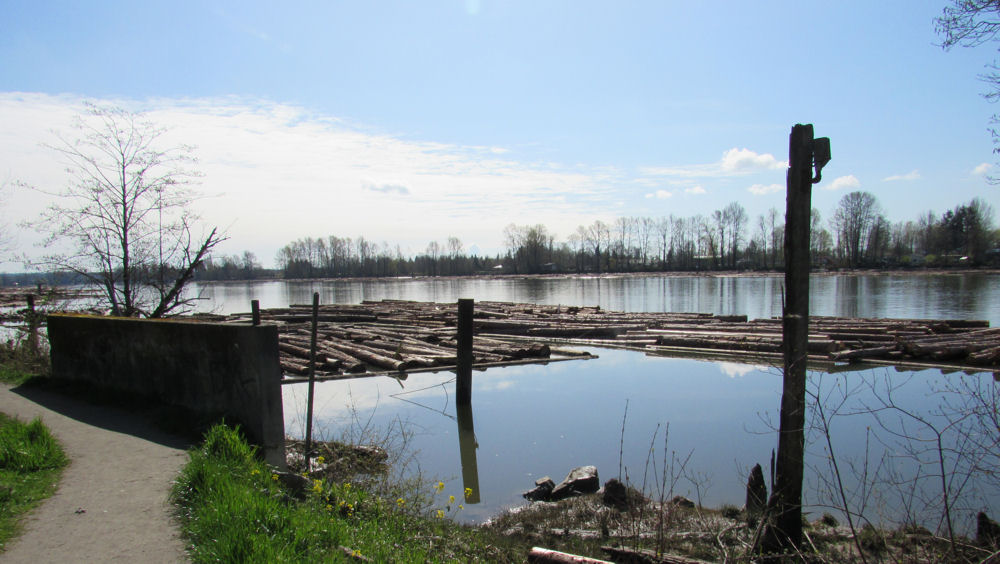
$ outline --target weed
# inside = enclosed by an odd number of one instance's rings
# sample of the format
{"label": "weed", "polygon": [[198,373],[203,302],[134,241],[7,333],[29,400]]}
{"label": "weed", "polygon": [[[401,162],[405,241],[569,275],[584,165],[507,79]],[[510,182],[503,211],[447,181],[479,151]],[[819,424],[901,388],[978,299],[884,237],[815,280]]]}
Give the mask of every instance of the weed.
{"label": "weed", "polygon": [[53,493],[67,459],[61,448],[38,418],[27,424],[0,414],[0,548],[6,546],[7,541],[19,531],[19,518]]}

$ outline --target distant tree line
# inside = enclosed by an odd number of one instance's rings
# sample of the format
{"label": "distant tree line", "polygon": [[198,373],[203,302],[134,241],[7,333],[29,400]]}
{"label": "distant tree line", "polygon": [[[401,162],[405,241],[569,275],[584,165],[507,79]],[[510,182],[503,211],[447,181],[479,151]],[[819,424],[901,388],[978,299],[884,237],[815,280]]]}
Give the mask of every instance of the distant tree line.
{"label": "distant tree line", "polygon": [[[544,225],[508,225],[503,232],[504,252],[490,258],[467,254],[460,239],[450,236],[444,244],[433,240],[421,254],[405,256],[399,246],[358,237],[302,238],[282,247],[275,258],[276,274],[285,278],[423,276],[460,276],[476,274],[596,273],[728,270],[783,270],[784,216],[776,207],[752,219],[740,203],[733,202],[707,215],[650,217],[620,217],[609,223],[599,220],[580,226],[562,241]],[[997,245],[1000,239],[993,223],[994,209],[980,197],[938,215],[930,211],[914,220],[891,223],[874,194],[858,191],[845,194],[827,222],[816,208],[812,210],[811,253],[814,268],[1000,266]],[[198,279],[250,279],[264,275],[253,253],[210,260]]]}

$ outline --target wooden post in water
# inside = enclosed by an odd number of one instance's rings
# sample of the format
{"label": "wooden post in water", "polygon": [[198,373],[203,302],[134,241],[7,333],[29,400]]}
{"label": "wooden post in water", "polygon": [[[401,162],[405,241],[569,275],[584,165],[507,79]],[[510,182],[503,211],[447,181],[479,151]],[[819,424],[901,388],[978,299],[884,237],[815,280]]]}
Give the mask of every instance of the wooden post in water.
{"label": "wooden post in water", "polygon": [[459,406],[471,404],[471,389],[473,354],[472,350],[473,344],[473,321],[474,299],[458,299],[457,337],[456,390],[456,401]]}
{"label": "wooden post in water", "polygon": [[[802,491],[804,456],[805,395],[807,372],[809,301],[811,185],[821,179],[821,169],[829,159],[829,139],[813,139],[813,126],[797,124],[792,128],[789,144],[789,166],[786,178],[787,191],[785,237],[785,298],[783,316],[783,354],[784,360],[783,387],[780,411],[779,438],[772,496],[768,503],[768,523],[763,536],[763,552],[770,554],[798,551],[802,546]],[[813,180],[812,173],[814,165],[818,176]]]}
{"label": "wooden post in water", "polygon": [[38,355],[38,328],[39,326],[38,317],[35,310],[35,297],[31,294],[26,295],[28,310],[26,317],[29,332],[28,339],[29,350],[33,361]]}
{"label": "wooden post in water", "polygon": [[259,300],[255,299],[251,301],[252,317],[252,325],[256,326],[260,325],[261,321],[260,313]]}
{"label": "wooden post in water", "polygon": [[304,455],[307,470],[311,470],[312,440],[312,429],[314,398],[315,372],[317,342],[318,318],[319,294],[315,292],[313,296],[311,333],[310,344],[310,355],[308,369],[307,419],[306,424],[305,450]]}

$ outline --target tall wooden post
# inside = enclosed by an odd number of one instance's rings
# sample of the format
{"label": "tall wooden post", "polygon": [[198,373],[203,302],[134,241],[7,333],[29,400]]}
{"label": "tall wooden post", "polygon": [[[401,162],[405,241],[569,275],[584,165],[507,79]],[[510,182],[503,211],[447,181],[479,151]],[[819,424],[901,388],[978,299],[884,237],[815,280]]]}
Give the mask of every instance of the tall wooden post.
{"label": "tall wooden post", "polygon": [[456,392],[456,401],[459,406],[471,404],[472,372],[473,354],[472,350],[473,344],[473,321],[474,299],[458,299],[457,335]]}
{"label": "tall wooden post", "polygon": [[255,300],[251,300],[251,305],[252,325],[256,326],[260,325],[261,321],[259,304],[259,300],[253,299]]}
{"label": "tall wooden post", "polygon": [[314,396],[316,352],[317,348],[318,316],[319,294],[314,292],[312,307],[312,320],[310,346],[310,355],[308,369],[308,388],[307,411],[305,449],[304,456],[307,470],[311,470],[312,438],[312,431]]}
{"label": "tall wooden post", "polygon": [[785,301],[783,315],[783,351],[784,363],[783,388],[780,411],[779,438],[773,492],[768,504],[768,523],[763,540],[763,551],[771,554],[796,550],[801,545],[802,537],[801,515],[804,449],[805,399],[807,369],[810,259],[809,251],[813,147],[813,126],[797,124],[792,129],[789,148],[789,166],[786,178],[787,191],[785,233]]}

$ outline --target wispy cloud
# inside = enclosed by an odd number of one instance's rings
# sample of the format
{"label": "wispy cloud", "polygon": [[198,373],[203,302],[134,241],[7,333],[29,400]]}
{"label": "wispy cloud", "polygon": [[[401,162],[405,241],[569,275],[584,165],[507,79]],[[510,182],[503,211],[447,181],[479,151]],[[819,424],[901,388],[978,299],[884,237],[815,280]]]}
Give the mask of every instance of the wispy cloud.
{"label": "wispy cloud", "polygon": [[981,176],[985,176],[989,174],[993,168],[993,164],[984,162],[980,164],[973,169],[971,173],[972,175]]}
{"label": "wispy cloud", "polygon": [[860,187],[861,185],[860,181],[853,175],[849,175],[845,176],[842,176],[835,179],[829,184],[822,184],[821,188],[825,190],[833,191],[845,189],[855,189]]}
{"label": "wispy cloud", "polygon": [[371,182],[363,182],[361,187],[365,190],[386,194],[394,193],[402,195],[409,195],[410,191],[406,186],[399,184],[378,184]]}
{"label": "wispy cloud", "polygon": [[701,185],[697,185],[684,189],[684,192],[689,194],[700,195],[708,193]]}
{"label": "wispy cloud", "polygon": [[666,190],[658,190],[653,193],[648,193],[644,196],[647,198],[666,199],[671,198],[674,194]]}
{"label": "wispy cloud", "polygon": [[[404,252],[422,249],[428,241],[455,235],[489,249],[500,247],[503,227],[508,223],[544,223],[555,233],[570,233],[579,225],[606,214],[620,198],[619,188],[633,182],[630,176],[614,168],[530,162],[512,159],[503,147],[468,146],[406,139],[289,105],[254,99],[219,98],[174,100],[110,101],[131,109],[149,109],[147,118],[168,130],[163,139],[166,144],[193,144],[204,176],[197,210],[207,224],[227,227],[230,237],[221,252],[232,253],[253,249],[266,263],[284,243],[306,236],[355,235],[402,244]],[[83,110],[80,97],[0,92],[0,170],[34,185],[55,189],[67,181],[57,155],[38,146],[52,139],[52,130],[67,131],[74,115]],[[45,204],[37,193],[12,201],[17,217],[34,217]]]}
{"label": "wispy cloud", "polygon": [[918,170],[914,170],[908,173],[902,174],[892,175],[884,178],[883,181],[907,181],[916,180],[921,178],[920,174]]}
{"label": "wispy cloud", "polygon": [[759,184],[755,184],[747,188],[749,192],[756,195],[764,195],[773,193],[778,192],[784,189],[784,186],[777,184],[771,184],[767,185]]}

